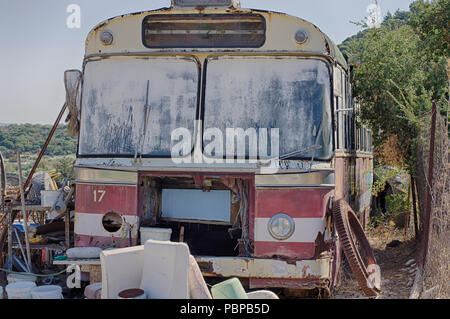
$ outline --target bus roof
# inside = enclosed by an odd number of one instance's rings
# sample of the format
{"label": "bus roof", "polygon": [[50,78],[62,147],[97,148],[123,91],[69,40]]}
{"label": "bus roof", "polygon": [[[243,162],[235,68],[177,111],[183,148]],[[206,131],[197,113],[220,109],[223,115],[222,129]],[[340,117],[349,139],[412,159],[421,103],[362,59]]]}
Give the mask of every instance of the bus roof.
{"label": "bus roof", "polygon": [[[89,34],[86,41],[86,58],[94,56],[129,55],[140,55],[170,53],[192,53],[197,54],[205,52],[266,53],[276,53],[314,55],[328,56],[347,70],[348,65],[342,53],[329,37],[313,24],[300,18],[277,12],[251,9],[229,8],[188,8],[184,9],[172,8],[160,8],[162,9],[132,13],[111,18],[97,25]],[[202,17],[210,15],[258,15],[265,18],[265,40],[263,46],[251,48],[152,48],[145,46],[143,38],[143,24],[146,16],[165,15],[198,15]],[[307,41],[300,45],[294,37],[299,30],[304,31],[308,37]],[[104,31],[108,31],[113,37],[112,43],[104,44],[99,37]]]}

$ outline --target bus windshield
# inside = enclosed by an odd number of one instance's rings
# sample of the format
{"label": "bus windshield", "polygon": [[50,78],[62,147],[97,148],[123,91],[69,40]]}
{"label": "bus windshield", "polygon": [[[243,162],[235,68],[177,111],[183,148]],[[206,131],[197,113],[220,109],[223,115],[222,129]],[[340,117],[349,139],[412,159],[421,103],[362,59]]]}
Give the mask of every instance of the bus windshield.
{"label": "bus windshield", "polygon": [[[330,73],[326,63],[320,60],[300,58],[248,57],[222,57],[209,60],[207,66],[204,129],[217,128],[225,132],[226,128],[259,129],[279,129],[279,155],[281,159],[288,154],[295,154],[286,158],[304,158],[329,159],[332,154],[332,143],[331,134],[332,130],[330,77]],[[247,157],[250,148],[247,144]]]}
{"label": "bus windshield", "polygon": [[[91,61],[86,64],[84,75],[79,152],[79,156],[130,157],[139,155],[146,157],[170,157],[173,145],[172,132],[179,128],[187,128],[194,137],[194,125],[197,113],[200,71],[196,61],[190,58],[155,57],[151,58],[114,58]],[[285,154],[295,154],[285,158],[302,158],[329,159],[332,152],[330,90],[330,74],[327,64],[320,60],[302,58],[242,57],[215,57],[207,60],[204,92],[204,130],[211,128],[220,130],[225,133],[227,129],[268,129],[279,129],[279,150],[276,154],[283,159]],[[246,157],[249,157],[250,146],[246,146]],[[219,157],[219,154],[205,154],[206,156]]]}
{"label": "bus windshield", "polygon": [[193,135],[197,106],[199,75],[199,69],[194,59],[174,58],[144,58],[140,59],[106,59],[87,63],[85,70],[81,118],[79,156],[116,156],[131,157],[137,154],[147,156],[169,156],[171,152],[171,132],[178,128],[187,128]]}

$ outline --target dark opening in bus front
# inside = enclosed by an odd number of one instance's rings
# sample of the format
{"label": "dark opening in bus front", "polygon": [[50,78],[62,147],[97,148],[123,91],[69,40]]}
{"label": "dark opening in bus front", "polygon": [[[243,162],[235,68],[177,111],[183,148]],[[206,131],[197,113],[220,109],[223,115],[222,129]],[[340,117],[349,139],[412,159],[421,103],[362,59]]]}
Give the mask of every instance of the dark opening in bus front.
{"label": "dark opening in bus front", "polygon": [[252,14],[236,14],[238,15],[220,14],[201,15],[197,14],[187,14],[185,15],[152,15],[144,18],[143,27],[143,37],[144,45],[149,48],[230,48],[234,47],[245,48],[257,48],[263,46],[265,42],[266,25],[264,17]]}

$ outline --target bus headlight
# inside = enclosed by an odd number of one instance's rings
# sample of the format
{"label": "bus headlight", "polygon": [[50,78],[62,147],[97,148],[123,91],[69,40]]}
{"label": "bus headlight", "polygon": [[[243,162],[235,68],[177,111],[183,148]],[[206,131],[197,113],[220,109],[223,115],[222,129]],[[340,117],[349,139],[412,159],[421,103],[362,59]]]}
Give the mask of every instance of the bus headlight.
{"label": "bus headlight", "polygon": [[281,213],[274,216],[269,220],[268,225],[268,230],[272,237],[278,240],[285,240],[291,237],[295,230],[295,223],[293,219],[289,216],[285,214]]}

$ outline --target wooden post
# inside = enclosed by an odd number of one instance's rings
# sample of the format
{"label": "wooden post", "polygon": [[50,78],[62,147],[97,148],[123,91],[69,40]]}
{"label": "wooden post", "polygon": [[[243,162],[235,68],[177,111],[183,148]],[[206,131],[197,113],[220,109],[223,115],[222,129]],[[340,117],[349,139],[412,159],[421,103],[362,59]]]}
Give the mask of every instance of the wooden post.
{"label": "wooden post", "polygon": [[20,155],[20,153],[17,149],[18,174],[19,172],[19,182],[21,201],[21,208],[23,219],[23,226],[25,234],[25,240],[27,256],[28,262],[27,260],[28,267],[31,271],[31,254],[29,241],[28,232],[28,217],[27,213],[25,209],[25,203],[24,188],[22,176],[21,160]]}
{"label": "wooden post", "polygon": [[7,206],[6,211],[8,218],[8,260],[10,261],[9,264],[9,270],[12,270],[12,229],[13,225],[12,216],[12,212],[11,207]]}
{"label": "wooden post", "polygon": [[416,190],[417,192],[415,178],[411,177],[412,198],[412,199],[413,203],[413,214],[414,220],[415,238],[417,239],[419,234],[418,221],[417,203],[416,196]]}
{"label": "wooden post", "polygon": [[69,249],[70,247],[70,210],[68,209],[66,209],[65,220],[65,235],[66,249]]}
{"label": "wooden post", "polygon": [[436,102],[433,102],[432,113],[431,128],[429,157],[428,174],[427,196],[425,224],[424,239],[423,266],[425,267],[429,244],[431,229],[430,224],[431,226],[432,202],[433,174],[434,172],[434,152],[436,129],[436,125],[437,107]]}
{"label": "wooden post", "polygon": [[411,196],[411,188],[412,182],[411,184],[412,176],[410,179],[410,183],[408,187],[408,197],[407,195],[408,210],[405,215],[405,223],[404,234],[404,238],[406,241],[407,231],[409,228],[410,221],[411,207],[411,200],[410,202]]}

